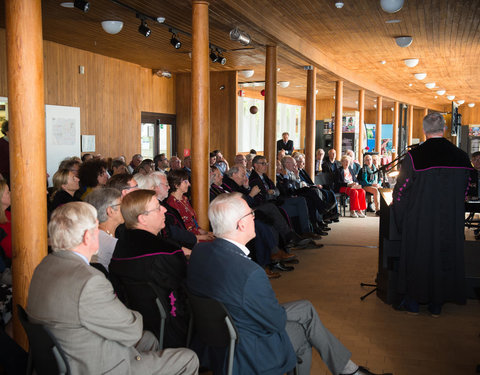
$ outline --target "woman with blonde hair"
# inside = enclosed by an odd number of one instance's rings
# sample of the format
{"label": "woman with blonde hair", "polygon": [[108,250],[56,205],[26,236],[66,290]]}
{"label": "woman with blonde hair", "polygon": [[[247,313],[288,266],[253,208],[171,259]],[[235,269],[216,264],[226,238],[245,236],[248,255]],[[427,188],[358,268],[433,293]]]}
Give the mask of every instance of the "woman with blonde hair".
{"label": "woman with blonde hair", "polygon": [[79,201],[79,199],[75,197],[75,193],[79,188],[79,178],[75,174],[75,172],[68,169],[59,169],[54,175],[52,179],[53,183],[54,190],[50,197],[51,204],[50,207],[51,211],[52,211],[61,205],[71,202]]}
{"label": "woman with blonde hair", "polygon": [[355,218],[360,217],[364,218],[366,216],[363,212],[366,208],[365,191],[359,183],[352,167],[350,165],[350,158],[347,154],[341,157],[341,163],[342,167],[337,170],[336,182],[335,186],[338,192],[347,194],[350,199],[350,216]]}

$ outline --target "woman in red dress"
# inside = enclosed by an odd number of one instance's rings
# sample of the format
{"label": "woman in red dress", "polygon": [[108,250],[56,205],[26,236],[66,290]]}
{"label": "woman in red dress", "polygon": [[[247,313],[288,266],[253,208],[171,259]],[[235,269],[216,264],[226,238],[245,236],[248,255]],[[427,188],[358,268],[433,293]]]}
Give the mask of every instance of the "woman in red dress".
{"label": "woman in red dress", "polygon": [[178,170],[172,170],[169,172],[167,177],[170,189],[170,194],[167,200],[167,204],[178,211],[185,225],[186,229],[196,235],[198,241],[209,241],[214,239],[213,233],[210,232],[200,227],[197,220],[196,214],[188,199],[184,194],[188,192],[190,185],[187,172],[182,169]]}

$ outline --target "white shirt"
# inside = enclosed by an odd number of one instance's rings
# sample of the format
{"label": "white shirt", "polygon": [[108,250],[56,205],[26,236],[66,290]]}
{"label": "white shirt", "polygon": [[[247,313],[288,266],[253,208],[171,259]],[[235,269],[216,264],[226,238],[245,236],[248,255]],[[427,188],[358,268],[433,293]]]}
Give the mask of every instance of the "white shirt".
{"label": "white shirt", "polygon": [[248,256],[250,252],[246,246],[239,243],[233,240],[225,238],[222,238],[225,240],[235,245],[240,248],[245,255]]}

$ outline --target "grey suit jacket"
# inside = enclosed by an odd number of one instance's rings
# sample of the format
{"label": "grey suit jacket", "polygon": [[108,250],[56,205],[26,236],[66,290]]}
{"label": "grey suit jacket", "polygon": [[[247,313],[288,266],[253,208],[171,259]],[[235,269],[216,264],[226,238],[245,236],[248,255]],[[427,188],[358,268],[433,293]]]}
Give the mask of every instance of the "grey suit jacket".
{"label": "grey suit jacket", "polygon": [[101,272],[90,266],[82,259],[71,251],[57,251],[45,257],[34,272],[30,286],[27,311],[32,321],[46,325],[57,339],[67,356],[72,374],[151,374],[155,366],[155,356],[148,353],[140,353],[133,347],[142,336],[143,322],[140,314],[125,307],[117,298],[110,283]]}

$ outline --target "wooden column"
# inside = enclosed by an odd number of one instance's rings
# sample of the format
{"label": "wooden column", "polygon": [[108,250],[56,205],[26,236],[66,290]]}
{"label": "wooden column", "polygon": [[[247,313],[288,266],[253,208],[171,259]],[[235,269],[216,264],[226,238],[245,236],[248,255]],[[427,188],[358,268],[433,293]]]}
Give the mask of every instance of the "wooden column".
{"label": "wooden column", "polygon": [[398,102],[394,102],[393,124],[393,132],[392,147],[396,151],[392,153],[392,160],[396,158],[399,152],[398,151],[398,135],[399,119],[400,103]]}
{"label": "wooden column", "polygon": [[315,175],[315,142],[316,136],[315,129],[316,97],[316,69],[314,66],[312,69],[307,71],[307,87],[306,110],[306,132],[305,151],[306,163],[305,168],[311,177]]}
{"label": "wooden column", "polygon": [[413,132],[413,105],[408,105],[407,116],[407,146],[411,145],[412,144]]}
{"label": "wooden column", "polygon": [[428,108],[424,108],[423,113],[423,117],[421,123],[420,122],[421,131],[420,133],[422,134],[421,138],[421,142],[425,142],[426,141],[426,137],[423,131],[423,118],[428,115]]}
{"label": "wooden column", "polygon": [[336,151],[336,156],[337,160],[340,160],[342,155],[342,128],[343,106],[343,81],[337,81],[336,84],[335,109],[335,114],[334,137],[334,148]]}
{"label": "wooden column", "polygon": [[276,126],[277,104],[277,46],[267,46],[266,54],[265,85],[265,105],[264,128],[264,155],[269,163],[267,174],[275,183],[276,179]]}
{"label": "wooden column", "polygon": [[375,151],[379,153],[379,155],[381,155],[382,133],[382,119],[383,103],[383,99],[380,95],[377,98],[377,109],[375,137],[376,141],[375,142]]}
{"label": "wooden column", "polygon": [[209,228],[208,214],[209,194],[209,157],[210,105],[209,50],[209,39],[208,2],[197,0],[192,0],[192,37],[193,44],[192,53],[192,137],[191,141],[192,149],[192,196],[193,206],[197,214],[199,225],[203,228]]}
{"label": "wooden column", "polygon": [[363,166],[363,151],[364,135],[365,129],[364,131],[365,101],[365,91],[366,90],[363,89],[359,90],[358,102],[359,116],[359,139],[358,156],[358,160]]}
{"label": "wooden column", "polygon": [[[47,253],[46,166],[43,53],[41,0],[16,0],[5,2],[7,59],[8,98],[9,102],[10,171],[12,196],[12,227],[13,263],[12,267],[13,279],[13,307],[17,304],[26,306],[29,286],[34,269]],[[27,340],[14,309],[13,327],[15,340],[23,347],[27,348]]]}

